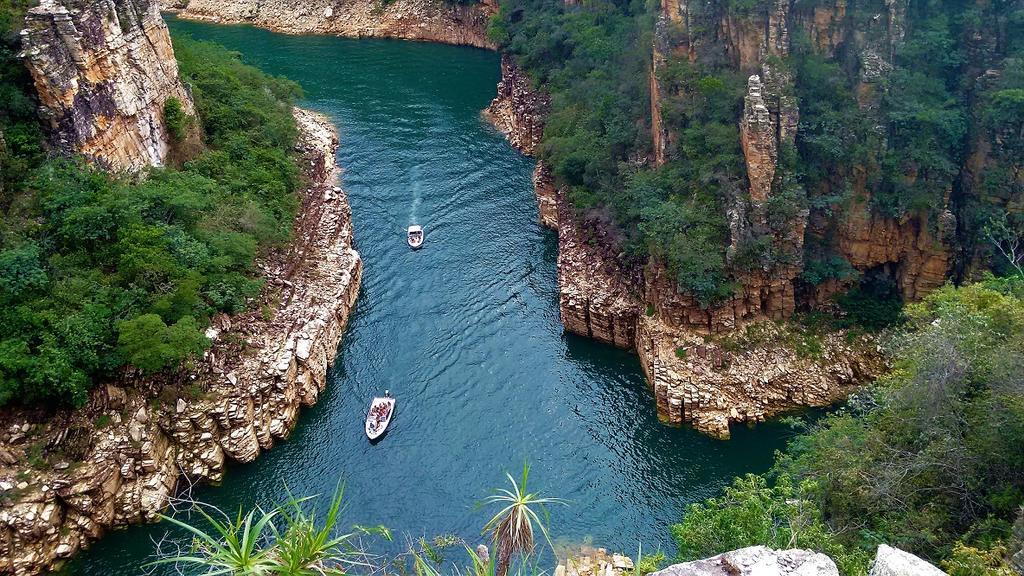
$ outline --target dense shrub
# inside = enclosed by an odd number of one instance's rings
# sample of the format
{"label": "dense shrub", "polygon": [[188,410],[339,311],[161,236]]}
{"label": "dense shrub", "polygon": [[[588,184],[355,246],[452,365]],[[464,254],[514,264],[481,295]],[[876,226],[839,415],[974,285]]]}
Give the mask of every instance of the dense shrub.
{"label": "dense shrub", "polygon": [[795,439],[779,457],[769,479],[757,477],[740,478],[723,496],[692,507],[681,524],[672,527],[682,559],[692,559],[755,543],[779,547],[801,546],[827,553],[835,559],[845,574],[863,574],[865,563],[879,543],[887,543],[941,563],[952,575],[1007,575],[1007,545],[1020,546],[1012,525],[1024,526],[1024,390],[1020,376],[1024,371],[1024,278],[989,281],[961,288],[944,287],[921,302],[907,307],[908,329],[895,340],[896,360],[895,370],[844,410],[823,419]]}
{"label": "dense shrub", "polygon": [[[42,159],[38,131],[9,129],[20,117],[11,111],[16,101],[3,111],[9,161],[27,168],[8,191],[0,245],[0,360],[0,402],[82,403],[93,382],[129,365],[149,373],[174,368],[200,354],[207,344],[203,332],[213,312],[240,312],[261,287],[251,268],[256,254],[289,238],[299,174],[290,154],[297,134],[290,106],[299,89],[292,83],[268,77],[217,46],[177,38],[175,43],[183,80],[190,83],[209,148],[178,170],[154,170],[142,181],[99,172],[74,159]],[[171,132],[180,138],[191,121],[172,98],[164,111]],[[17,83],[3,82],[4,89],[19,88]]]}

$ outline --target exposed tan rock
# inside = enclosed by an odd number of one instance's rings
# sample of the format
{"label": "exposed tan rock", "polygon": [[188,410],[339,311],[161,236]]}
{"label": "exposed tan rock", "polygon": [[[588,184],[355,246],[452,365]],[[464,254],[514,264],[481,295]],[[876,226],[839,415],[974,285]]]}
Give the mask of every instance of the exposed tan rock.
{"label": "exposed tan rock", "polygon": [[[543,135],[544,119],[550,107],[550,99],[543,93],[533,88],[531,80],[518,67],[511,56],[503,55],[501,62],[501,79],[497,88],[497,95],[481,114],[506,136],[510,143],[522,153],[530,156],[534,155]],[[540,222],[545,226],[554,229],[558,228],[558,208],[557,195],[550,170],[543,162],[537,162],[533,176],[534,187],[538,202]]]}
{"label": "exposed tan rock", "polygon": [[942,239],[954,229],[956,224],[953,214],[946,209],[935,225],[938,235],[933,234],[924,216],[911,214],[899,219],[888,218],[871,212],[866,204],[870,197],[862,197],[851,205],[840,222],[836,235],[841,252],[854,268],[863,271],[882,266],[890,266],[902,297],[909,301],[917,300],[946,282],[951,262],[951,247]]}
{"label": "exposed tan rock", "polygon": [[497,87],[497,94],[489,106],[484,112],[485,117],[506,135],[510,143],[522,153],[530,156],[534,155],[543,135],[544,119],[550,107],[550,100],[541,92],[533,88],[531,79],[520,69],[511,56],[503,55],[501,61],[501,78]]}
{"label": "exposed tan rock", "polygon": [[666,326],[657,315],[639,317],[636,347],[645,373],[654,391],[659,417],[672,424],[688,423],[704,433],[720,438],[729,438],[731,423],[757,422],[799,407],[824,407],[842,399],[858,385],[882,373],[884,363],[873,342],[863,336],[849,343],[844,332],[820,334],[802,333],[795,326],[768,321],[748,325],[744,329],[713,336]]}
{"label": "exposed tan rock", "polygon": [[193,114],[192,98],[180,81],[169,36],[155,0],[44,0],[28,12],[22,38],[26,62],[33,77],[53,145],[65,153],[79,153],[106,167],[132,171],[164,164],[170,150],[170,137],[163,118],[164,103],[171,97],[178,98],[187,114]]}
{"label": "exposed tan rock", "polygon": [[778,147],[779,143],[775,123],[772,119],[762,93],[763,84],[759,75],[751,75],[748,80],[747,94],[744,99],[744,108],[740,124],[740,139],[746,162],[750,190],[749,194],[752,202],[756,204],[763,204],[769,198],[778,160]]}
{"label": "exposed tan rock", "polygon": [[633,560],[627,556],[619,554],[609,554],[605,548],[594,548],[587,545],[564,553],[559,553],[559,562],[554,572],[554,576],[623,576],[633,570],[634,566]]}
{"label": "exposed tan rock", "polygon": [[[303,167],[311,185],[301,193],[302,207],[295,224],[296,238],[289,248],[259,263],[268,281],[259,301],[267,307],[267,315],[258,308],[236,317],[218,316],[207,334],[215,342],[196,369],[186,376],[188,385],[170,389],[154,382],[150,393],[144,379],[131,388],[109,385],[94,390],[87,409],[29,425],[28,415],[8,414],[0,428],[0,452],[14,455],[0,467],[0,573],[35,574],[54,566],[112,527],[155,519],[181,481],[220,480],[227,460],[249,462],[291,431],[301,406],[314,404],[326,383],[327,368],[333,360],[358,292],[363,263],[352,245],[351,213],[344,192],[335,186],[337,135],[326,117],[296,109]],[[32,466],[27,454],[36,449],[54,457],[73,451],[74,438],[85,438],[82,456],[70,462]]]}
{"label": "exposed tan rock", "polygon": [[540,223],[546,227],[557,230],[559,217],[558,196],[550,170],[543,161],[538,161],[532,177],[535,192],[538,202]]}
{"label": "exposed tan rock", "polygon": [[167,9],[177,12],[183,18],[221,23],[245,23],[279,32],[291,34],[324,34],[348,37],[377,37],[429,41],[489,48],[495,47],[486,37],[488,18],[498,9],[495,0],[486,0],[478,4],[465,5],[429,0],[397,0],[384,4],[377,0],[236,0],[228,2],[220,0],[162,0]]}
{"label": "exposed tan rock", "polygon": [[559,210],[559,240],[558,269],[561,319],[566,331],[627,349],[635,349],[637,322],[642,305],[637,297],[639,286],[629,281],[629,276],[614,256],[602,252],[608,243],[600,238],[601,227],[579,221],[571,207],[563,205]]}

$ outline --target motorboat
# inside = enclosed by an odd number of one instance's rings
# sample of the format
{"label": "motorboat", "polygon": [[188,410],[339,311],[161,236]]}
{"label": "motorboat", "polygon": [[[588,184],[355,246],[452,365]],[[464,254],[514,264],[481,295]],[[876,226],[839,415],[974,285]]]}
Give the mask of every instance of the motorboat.
{"label": "motorboat", "polygon": [[424,239],[424,235],[423,228],[418,225],[413,225],[408,228],[407,239],[409,246],[414,249],[418,249],[422,246]]}
{"label": "motorboat", "polygon": [[394,414],[395,408],[395,399],[391,396],[388,390],[383,397],[374,397],[373,399],[365,421],[365,432],[367,436],[371,441],[376,440],[384,434],[388,427]]}

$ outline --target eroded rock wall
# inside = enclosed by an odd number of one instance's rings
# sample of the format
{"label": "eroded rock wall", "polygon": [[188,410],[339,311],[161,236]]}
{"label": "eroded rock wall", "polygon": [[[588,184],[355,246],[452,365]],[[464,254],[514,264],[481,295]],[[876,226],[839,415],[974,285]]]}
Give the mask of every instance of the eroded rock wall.
{"label": "eroded rock wall", "polygon": [[[731,423],[756,422],[797,407],[828,405],[845,396],[852,388],[880,371],[882,364],[876,349],[867,341],[846,342],[846,334],[801,335],[782,322],[796,311],[793,278],[800,268],[749,272],[732,299],[710,308],[681,293],[663,265],[653,260],[646,265],[628,264],[620,250],[614,228],[600,212],[578,214],[555,183],[544,163],[539,161],[534,181],[543,222],[558,231],[559,314],[566,331],[636,352],[653,391],[659,416],[671,425],[687,423],[710,435],[726,439]],[[543,126],[542,102],[547,103],[506,59],[498,95],[485,114],[522,152],[534,154]],[[777,150],[780,141],[792,143],[797,114],[774,86],[768,95],[758,94],[756,101],[763,108],[757,129],[764,145]],[[764,199],[773,190],[774,174],[767,174]],[[770,161],[763,169],[774,172],[777,153],[767,155]],[[739,207],[745,220],[754,209],[746,203]],[[797,239],[781,239],[801,245],[804,228],[798,227]]]}
{"label": "eroded rock wall", "polygon": [[489,17],[497,10],[497,2],[492,0],[466,5],[430,0],[395,0],[386,4],[378,0],[209,0],[162,0],[165,8],[176,12],[183,18],[221,23],[245,23],[279,32],[291,34],[324,34],[359,38],[374,37],[429,41],[489,48],[495,47],[487,38],[486,31]]}
{"label": "eroded rock wall", "polygon": [[328,366],[332,363],[359,289],[363,261],[353,247],[351,213],[345,193],[336,186],[336,131],[326,118],[304,110],[295,110],[301,137],[298,147],[310,186],[301,192],[302,206],[295,225],[296,237],[289,248],[259,263],[267,282],[260,299],[269,314],[259,307],[241,316],[218,316],[208,333],[214,344],[187,379],[188,386],[162,387],[138,378],[131,387],[112,384],[95,390],[86,408],[37,422],[29,413],[6,414],[0,436],[0,573],[37,574],[67,558],[112,527],[155,519],[182,481],[220,480],[226,461],[249,462],[289,434],[302,406],[314,405],[325,386]]}
{"label": "eroded rock wall", "polygon": [[193,114],[193,100],[179,79],[170,38],[156,0],[42,0],[38,6],[29,10],[22,36],[25,60],[34,80],[52,145],[63,153],[80,153],[107,168],[132,171],[164,164],[170,151],[170,136],[163,117],[164,104],[170,98],[178,98],[186,114]]}

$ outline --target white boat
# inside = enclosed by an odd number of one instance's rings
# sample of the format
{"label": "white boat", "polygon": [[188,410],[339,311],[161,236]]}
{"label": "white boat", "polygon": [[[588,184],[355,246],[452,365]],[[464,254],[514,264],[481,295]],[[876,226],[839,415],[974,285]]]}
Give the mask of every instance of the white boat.
{"label": "white boat", "polygon": [[409,245],[414,249],[418,249],[422,246],[424,239],[424,233],[422,227],[418,225],[413,225],[408,228],[407,240]]}
{"label": "white boat", "polygon": [[375,397],[372,402],[365,421],[365,431],[368,438],[372,441],[381,437],[387,429],[393,416],[395,409],[395,399],[391,397],[390,392],[386,391],[384,397]]}

